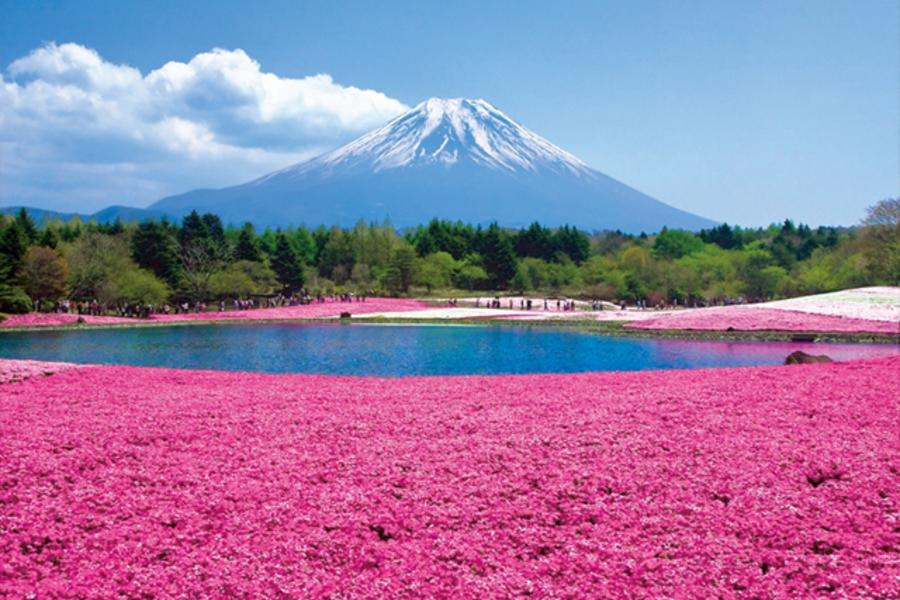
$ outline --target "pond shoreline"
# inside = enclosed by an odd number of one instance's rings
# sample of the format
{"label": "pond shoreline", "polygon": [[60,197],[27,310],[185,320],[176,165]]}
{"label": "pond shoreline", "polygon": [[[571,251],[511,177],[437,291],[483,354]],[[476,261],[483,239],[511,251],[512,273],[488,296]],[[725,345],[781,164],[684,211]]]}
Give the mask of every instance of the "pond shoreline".
{"label": "pond shoreline", "polygon": [[320,323],[407,325],[475,325],[500,327],[568,328],[602,335],[654,339],[761,341],[810,341],[824,343],[863,343],[900,344],[900,334],[805,331],[717,331],[666,329],[643,329],[624,327],[634,321],[599,321],[584,317],[531,320],[484,317],[463,319],[406,319],[399,317],[386,318],[364,314],[346,319],[335,317],[316,318],[264,319],[197,319],[181,321],[158,321],[137,319],[128,323],[106,323],[0,327],[0,336],[6,333],[69,331],[101,329],[122,329],[152,327],[179,327],[225,325],[322,324]]}

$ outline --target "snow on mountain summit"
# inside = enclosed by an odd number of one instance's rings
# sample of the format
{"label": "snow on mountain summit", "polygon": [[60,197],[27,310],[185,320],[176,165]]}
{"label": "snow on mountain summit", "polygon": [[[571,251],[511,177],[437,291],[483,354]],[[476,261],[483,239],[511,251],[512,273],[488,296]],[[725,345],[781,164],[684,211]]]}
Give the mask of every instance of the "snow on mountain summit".
{"label": "snow on mountain summit", "polygon": [[395,168],[431,165],[451,166],[468,162],[484,167],[512,172],[533,172],[550,171],[591,178],[595,174],[584,162],[519,124],[485,100],[457,98],[453,99],[430,98],[379,128],[338,149],[306,162],[286,168],[263,179],[279,175],[303,175],[316,171],[328,172],[333,170],[364,169],[375,173]]}
{"label": "snow on mountain summit", "polygon": [[696,229],[713,225],[712,221],[669,206],[602,173],[513,120],[484,99],[434,98],[425,101],[380,127],[335,150],[246,183],[217,190],[195,190],[160,200],[150,208],[179,218],[193,209],[218,213],[225,222],[281,227],[291,224],[351,226],[358,221],[380,222],[387,218],[398,227],[414,227],[435,218],[479,224],[498,222],[503,226],[524,227],[534,221],[553,227],[569,223],[591,230],[657,231],[662,227]]}

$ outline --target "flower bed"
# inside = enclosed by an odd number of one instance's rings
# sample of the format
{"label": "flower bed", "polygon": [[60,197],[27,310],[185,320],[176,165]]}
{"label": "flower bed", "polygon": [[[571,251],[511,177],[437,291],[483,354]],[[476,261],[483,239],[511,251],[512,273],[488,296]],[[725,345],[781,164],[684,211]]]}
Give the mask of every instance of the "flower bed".
{"label": "flower bed", "polygon": [[766,307],[820,314],[879,321],[900,322],[900,287],[868,287],[844,290],[835,292],[782,300],[765,303]]}
{"label": "flower bed", "polygon": [[900,333],[900,323],[817,314],[781,309],[752,306],[730,306],[687,310],[627,324],[627,328],[655,330],[754,331],[786,331],[809,332],[854,333],[875,333],[896,334]]}
{"label": "flower bed", "polygon": [[[392,311],[396,312],[411,311],[427,308],[426,303],[416,300],[393,298],[370,298],[363,302],[348,303],[332,301],[303,305],[245,310],[241,311],[207,312],[175,314],[158,314],[146,319],[83,315],[84,322],[90,325],[127,324],[159,322],[217,321],[226,320],[281,320],[327,318],[337,317],[343,312],[348,312],[354,315]],[[11,315],[4,321],[0,322],[0,327],[28,327],[76,325],[79,316],[72,314],[38,313],[30,313],[23,315]]]}
{"label": "flower bed", "polygon": [[0,384],[7,384],[25,380],[32,377],[47,376],[65,370],[77,367],[78,365],[68,363],[35,361],[29,360],[8,360],[0,359]]}
{"label": "flower bed", "polygon": [[[6,319],[0,322],[0,327],[56,327],[70,325],[75,325],[78,321],[80,315],[64,313],[35,313],[9,315]],[[120,317],[81,315],[85,324],[100,325],[135,323],[136,319]]]}
{"label": "flower bed", "polygon": [[870,361],[784,367],[569,375],[390,379],[250,374],[119,367],[85,367],[3,386],[0,395],[0,597],[469,597],[806,597],[829,593],[842,597],[898,597],[900,590],[896,520],[900,463],[898,357]]}
{"label": "flower bed", "polygon": [[275,320],[308,319],[337,317],[345,311],[355,315],[391,311],[412,311],[427,308],[426,303],[416,300],[393,298],[370,298],[363,302],[342,302],[330,301],[303,305],[235,311],[193,313],[162,315],[154,315],[152,320],[168,322],[191,321],[242,320]]}

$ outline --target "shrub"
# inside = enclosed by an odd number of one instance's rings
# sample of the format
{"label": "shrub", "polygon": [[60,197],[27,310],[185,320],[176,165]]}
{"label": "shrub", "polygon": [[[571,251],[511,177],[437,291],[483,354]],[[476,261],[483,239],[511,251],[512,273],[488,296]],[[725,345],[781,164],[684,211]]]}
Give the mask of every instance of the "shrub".
{"label": "shrub", "polygon": [[31,300],[22,288],[6,285],[0,285],[0,312],[16,314],[22,314],[30,312],[33,308]]}

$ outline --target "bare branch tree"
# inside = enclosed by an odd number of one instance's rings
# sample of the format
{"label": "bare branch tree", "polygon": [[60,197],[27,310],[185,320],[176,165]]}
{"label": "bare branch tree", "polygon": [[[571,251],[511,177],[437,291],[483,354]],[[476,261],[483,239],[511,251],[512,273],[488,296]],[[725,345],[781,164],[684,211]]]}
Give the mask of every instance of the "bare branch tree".
{"label": "bare branch tree", "polygon": [[900,198],[889,198],[881,201],[867,209],[867,214],[861,223],[865,226],[879,226],[896,227],[900,226]]}

